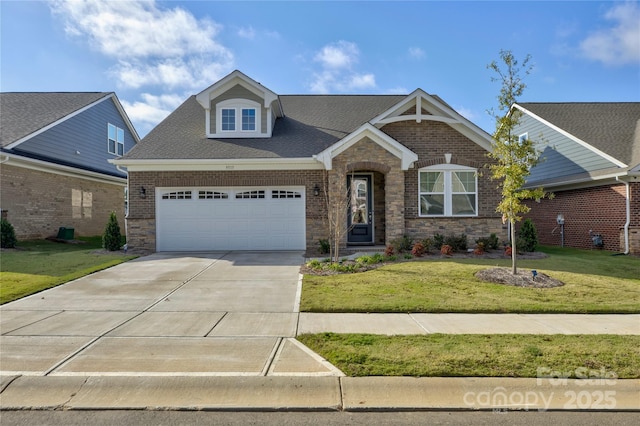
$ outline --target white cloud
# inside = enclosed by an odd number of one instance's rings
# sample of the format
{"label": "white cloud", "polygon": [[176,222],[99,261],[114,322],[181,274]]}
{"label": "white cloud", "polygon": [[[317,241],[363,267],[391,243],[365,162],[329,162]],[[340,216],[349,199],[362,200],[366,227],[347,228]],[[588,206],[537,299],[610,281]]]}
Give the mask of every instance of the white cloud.
{"label": "white cloud", "polygon": [[395,86],[397,87],[390,88],[385,91],[386,94],[398,94],[405,95],[409,93],[409,90],[406,89],[406,87],[400,86]]}
{"label": "white cloud", "polygon": [[315,93],[329,93],[334,91],[345,92],[368,89],[376,86],[374,74],[357,72],[353,68],[359,61],[359,57],[360,53],[358,47],[355,43],[344,41],[340,41],[324,46],[314,57],[314,61],[320,64],[321,69],[313,74],[313,80],[310,86],[310,90]]}
{"label": "white cloud", "polygon": [[165,118],[183,102],[185,97],[176,94],[158,95],[160,96],[147,93],[142,93],[140,101],[129,102],[125,100],[121,99],[121,103],[131,121],[135,123],[136,128],[142,137],[154,126]]}
{"label": "white cloud", "polygon": [[456,108],[456,112],[458,113],[470,121],[474,121],[478,116],[474,111],[470,109],[463,106],[461,106]]}
{"label": "white cloud", "polygon": [[422,59],[425,55],[425,54],[424,50],[419,47],[410,47],[408,51],[410,57],[417,59]]}
{"label": "white cloud", "polygon": [[210,84],[233,69],[233,53],[215,40],[222,27],[211,20],[195,18],[191,13],[180,8],[162,9],[153,1],[107,1],[93,0],[82,2],[77,1],[55,0],[50,3],[52,11],[64,20],[66,33],[72,36],[86,38],[93,49],[118,62],[110,71],[120,86],[137,88],[149,85],[192,88]]}
{"label": "white cloud", "polygon": [[609,21],[613,22],[613,26],[593,33],[580,43],[580,49],[585,56],[608,65],[640,64],[640,7],[637,2],[625,2],[614,6],[608,10],[604,17]]}
{"label": "white cloud", "polygon": [[239,37],[248,39],[253,40],[255,37],[256,33],[252,26],[248,26],[250,27],[243,27],[238,30],[237,33]]}

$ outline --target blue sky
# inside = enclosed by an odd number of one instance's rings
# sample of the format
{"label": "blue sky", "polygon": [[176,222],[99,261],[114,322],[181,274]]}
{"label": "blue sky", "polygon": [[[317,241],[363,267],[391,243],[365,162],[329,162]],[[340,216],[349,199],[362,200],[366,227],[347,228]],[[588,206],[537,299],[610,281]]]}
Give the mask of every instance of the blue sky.
{"label": "blue sky", "polygon": [[498,85],[485,65],[499,58],[500,49],[511,50],[518,59],[531,54],[534,70],[525,80],[527,87],[520,102],[640,101],[640,4],[636,1],[537,1],[470,1],[286,2],[154,1],[0,1],[0,91],[115,91],[142,137],[188,97],[201,91],[236,68],[279,94],[368,94],[409,93],[418,88],[441,97],[459,112],[491,133],[495,123],[486,111],[497,106]]}

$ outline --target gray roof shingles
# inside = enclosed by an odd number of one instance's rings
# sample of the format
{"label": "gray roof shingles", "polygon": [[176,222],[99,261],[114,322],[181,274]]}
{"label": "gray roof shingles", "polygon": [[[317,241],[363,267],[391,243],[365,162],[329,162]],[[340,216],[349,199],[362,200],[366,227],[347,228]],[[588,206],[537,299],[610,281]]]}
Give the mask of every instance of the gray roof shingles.
{"label": "gray roof shingles", "polygon": [[0,146],[4,147],[59,120],[72,113],[102,98],[111,94],[111,92],[5,92],[0,94]]}
{"label": "gray roof shingles", "polygon": [[193,95],[156,127],[131,150],[125,155],[124,159],[228,159],[309,158],[325,149],[379,114],[385,111],[407,97],[400,95],[280,95],[280,100],[285,116],[276,119],[271,138],[209,139],[205,137],[205,111]]}
{"label": "gray roof shingles", "polygon": [[517,103],[521,106],[549,122],[573,135],[601,151],[630,166],[640,164],[640,102],[597,102],[595,103]]}

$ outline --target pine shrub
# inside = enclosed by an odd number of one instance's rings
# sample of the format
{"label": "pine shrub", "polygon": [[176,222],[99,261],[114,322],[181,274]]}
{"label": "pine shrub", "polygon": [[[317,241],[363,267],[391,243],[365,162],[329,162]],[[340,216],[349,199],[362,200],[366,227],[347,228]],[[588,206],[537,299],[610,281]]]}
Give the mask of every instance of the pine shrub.
{"label": "pine shrub", "polygon": [[519,252],[534,252],[538,244],[537,232],[534,224],[530,219],[526,219],[522,224],[519,234],[517,242],[517,248]]}
{"label": "pine shrub", "polygon": [[110,251],[115,251],[120,250],[122,243],[122,237],[115,212],[111,212],[110,216],[103,235],[103,248]]}
{"label": "pine shrub", "polygon": [[0,246],[3,248],[13,248],[17,245],[17,241],[14,228],[6,219],[2,218],[0,221],[0,226],[1,242]]}

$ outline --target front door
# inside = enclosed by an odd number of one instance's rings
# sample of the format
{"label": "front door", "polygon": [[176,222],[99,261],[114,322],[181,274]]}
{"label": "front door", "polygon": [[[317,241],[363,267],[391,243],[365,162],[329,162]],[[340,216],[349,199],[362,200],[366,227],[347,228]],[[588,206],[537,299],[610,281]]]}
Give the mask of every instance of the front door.
{"label": "front door", "polygon": [[347,186],[349,189],[349,209],[347,218],[349,230],[347,239],[348,243],[373,244],[373,233],[372,190],[372,175],[358,175],[356,174],[347,176]]}

